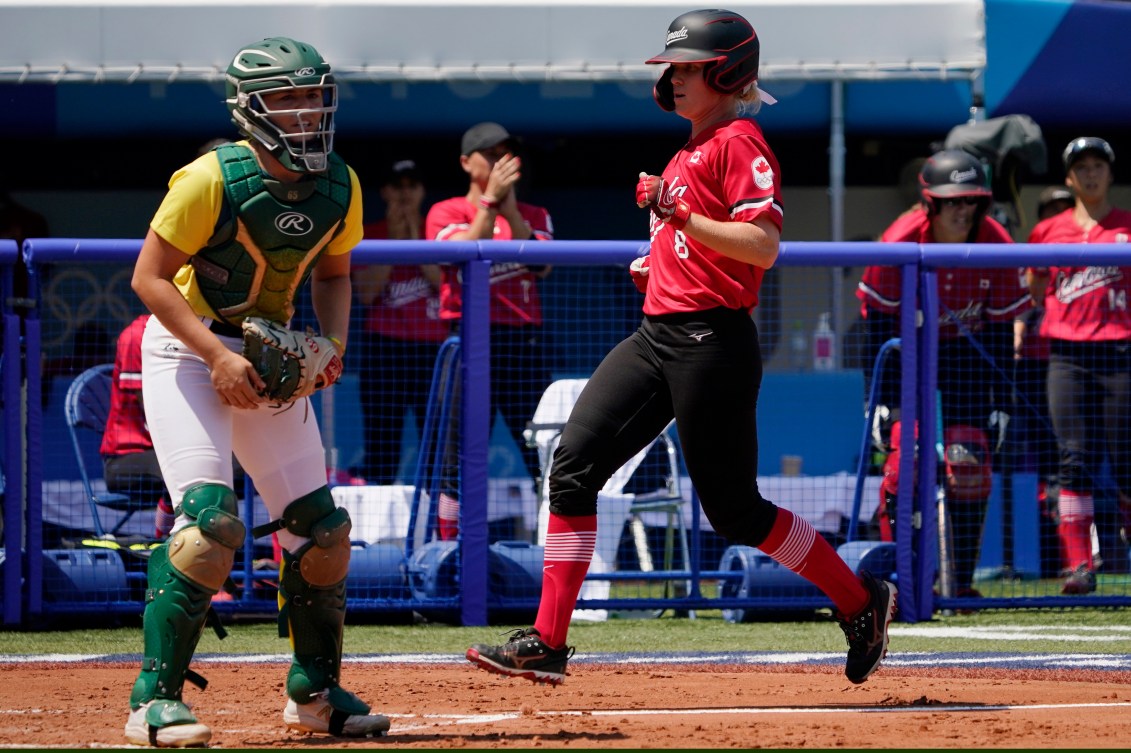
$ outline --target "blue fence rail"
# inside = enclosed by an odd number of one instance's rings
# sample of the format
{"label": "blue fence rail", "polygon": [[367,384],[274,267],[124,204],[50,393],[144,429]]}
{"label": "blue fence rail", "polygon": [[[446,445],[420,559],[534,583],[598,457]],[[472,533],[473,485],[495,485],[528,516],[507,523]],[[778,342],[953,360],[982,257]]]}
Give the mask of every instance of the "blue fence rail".
{"label": "blue fence rail", "polygon": [[[393,573],[402,580],[383,591],[350,593],[350,612],[396,613],[417,612],[468,625],[481,625],[502,615],[533,611],[538,593],[499,595],[497,562],[520,557],[489,538],[490,378],[489,270],[492,264],[509,263],[563,267],[626,266],[634,258],[647,252],[647,244],[628,242],[487,242],[365,241],[354,251],[355,264],[438,263],[456,265],[462,270],[463,296],[459,373],[464,397],[460,403],[460,534],[458,546],[431,549],[432,561],[406,562],[393,547],[377,546],[355,551],[355,560],[372,580]],[[1,364],[4,405],[4,624],[15,624],[73,612],[139,614],[143,604],[130,593],[117,600],[44,599],[53,573],[44,573],[44,468],[48,461],[44,446],[44,332],[51,314],[40,305],[26,309],[12,305],[12,271],[17,257],[15,243],[0,242],[4,286],[4,358]],[[899,364],[903,378],[900,396],[902,421],[920,425],[919,446],[935,446],[934,422],[917,419],[933,415],[938,350],[934,271],[941,267],[1015,267],[1062,263],[1131,265],[1131,252],[1120,246],[996,246],[851,243],[784,243],[778,267],[894,266],[902,269],[902,299],[926,302],[922,328],[912,307],[901,307]],[[731,617],[768,611],[817,609],[830,606],[825,596],[787,582],[780,588],[756,588],[761,565],[742,555],[713,566],[703,564],[700,510],[692,497],[689,528],[691,556],[665,569],[593,572],[589,581],[680,584],[681,588],[629,595],[615,589],[600,598],[581,598],[577,607],[588,610],[722,610]],[[927,620],[938,608],[1099,605],[1131,607],[1131,592],[1083,597],[1012,595],[977,602],[934,593],[938,534],[935,463],[922,463],[917,485],[901,484],[890,574],[901,583],[901,620]],[[103,264],[131,267],[141,245],[135,240],[29,239],[22,250],[30,272],[30,298],[39,301],[50,269]],[[237,599],[215,605],[220,611],[269,612],[274,608],[273,597],[246,586]],[[236,581],[246,585],[271,579],[272,572],[256,568],[250,537],[237,564]],[[916,478],[914,431],[902,435],[901,478]],[[414,590],[412,578],[439,577],[443,569],[448,589]],[[249,487],[244,502],[246,519],[255,520],[254,488]],[[874,555],[865,542],[856,542],[855,561]],[[541,566],[523,560],[520,565],[538,580]],[[704,593],[708,583],[717,585],[718,595]]]}

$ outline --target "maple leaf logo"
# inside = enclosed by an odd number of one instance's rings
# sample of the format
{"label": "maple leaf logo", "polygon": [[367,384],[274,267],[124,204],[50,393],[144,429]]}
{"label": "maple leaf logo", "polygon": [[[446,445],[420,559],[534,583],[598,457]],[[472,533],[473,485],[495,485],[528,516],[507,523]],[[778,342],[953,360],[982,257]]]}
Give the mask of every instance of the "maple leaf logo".
{"label": "maple leaf logo", "polygon": [[760,189],[767,189],[772,187],[774,179],[773,169],[764,157],[758,156],[751,164],[754,182]]}

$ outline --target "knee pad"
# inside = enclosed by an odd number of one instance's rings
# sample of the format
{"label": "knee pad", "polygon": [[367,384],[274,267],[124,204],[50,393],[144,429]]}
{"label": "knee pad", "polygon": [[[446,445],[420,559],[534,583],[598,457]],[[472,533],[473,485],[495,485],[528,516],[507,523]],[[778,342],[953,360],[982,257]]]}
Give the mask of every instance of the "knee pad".
{"label": "knee pad", "polygon": [[237,498],[233,490],[221,484],[204,484],[189,488],[181,501],[181,512],[192,520],[190,524],[171,536],[167,543],[168,564],[186,579],[214,593],[220,589],[231,571],[235,552],[244,542],[245,526],[237,515]]}
{"label": "knee pad", "polygon": [[988,498],[992,485],[992,462],[987,434],[982,430],[968,425],[956,425],[944,429],[945,456],[944,454],[946,492],[952,501],[962,502],[980,501]]}
{"label": "knee pad", "polygon": [[284,511],[279,523],[291,533],[311,540],[293,553],[295,573],[307,584],[319,588],[328,588],[336,585],[344,580],[348,571],[350,556],[350,542],[349,535],[353,527],[347,509],[336,507],[329,489],[324,486],[292,502]]}

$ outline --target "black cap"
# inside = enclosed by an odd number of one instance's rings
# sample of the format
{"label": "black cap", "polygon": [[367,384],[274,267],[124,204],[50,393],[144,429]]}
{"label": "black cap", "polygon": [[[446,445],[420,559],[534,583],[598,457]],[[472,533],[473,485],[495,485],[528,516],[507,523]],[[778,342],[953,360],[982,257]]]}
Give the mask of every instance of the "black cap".
{"label": "black cap", "polygon": [[1068,188],[1061,186],[1051,186],[1044,189],[1039,195],[1037,211],[1039,216],[1051,204],[1060,201],[1068,202],[1070,205],[1075,203],[1074,195]]}
{"label": "black cap", "polygon": [[420,172],[414,160],[408,159],[402,159],[393,162],[384,177],[383,185],[390,185],[399,183],[406,179],[415,182],[421,182]]}
{"label": "black cap", "polygon": [[1070,170],[1074,163],[1086,153],[1094,153],[1112,165],[1115,160],[1114,151],[1107,141],[1097,137],[1079,137],[1069,142],[1062,155],[1065,171]]}
{"label": "black cap", "polygon": [[461,154],[467,156],[476,151],[490,148],[505,142],[510,142],[512,137],[500,124],[493,122],[482,122],[471,127],[463,135],[461,145]]}

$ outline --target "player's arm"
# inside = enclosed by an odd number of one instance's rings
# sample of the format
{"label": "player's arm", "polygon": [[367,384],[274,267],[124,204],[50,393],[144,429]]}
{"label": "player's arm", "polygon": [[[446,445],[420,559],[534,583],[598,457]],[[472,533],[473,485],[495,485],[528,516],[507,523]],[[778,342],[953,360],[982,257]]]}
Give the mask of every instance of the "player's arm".
{"label": "player's arm", "polygon": [[341,254],[322,254],[312,272],[311,283],[312,303],[322,336],[334,341],[340,353],[344,353],[348,335],[348,327],[352,292],[350,276],[350,252]]}
{"label": "player's arm", "polygon": [[518,241],[532,240],[534,234],[531,227],[519,210],[514,188],[507,190],[505,198],[501,200],[498,211],[500,216],[507,222],[511,229],[512,239]]}
{"label": "player's arm", "polygon": [[1039,308],[1044,306],[1045,299],[1047,292],[1049,277],[1049,273],[1047,269],[1043,268],[1027,268],[1025,272],[1025,280],[1034,304]]}
{"label": "player's arm", "polygon": [[169,331],[203,359],[210,371],[213,385],[224,404],[251,409],[261,402],[255,390],[262,389],[263,383],[248,361],[239,354],[232,351],[205,326],[173,283],[173,279],[179,269],[189,262],[190,257],[150,229],[147,234],[134,269],[131,285],[143,303]]}
{"label": "player's arm", "polygon": [[441,266],[438,264],[423,264],[418,266],[422,275],[434,290],[439,290],[442,283],[442,279],[443,275]]}
{"label": "player's arm", "polygon": [[780,241],[780,230],[775,222],[766,215],[760,215],[751,221],[719,221],[691,211],[688,203],[670,191],[663,177],[640,173],[636,190],[637,206],[652,210],[663,222],[724,256],[749,264],[767,269],[773,265],[779,253]]}
{"label": "player's arm", "polygon": [[359,302],[366,306],[375,304],[383,293],[391,276],[392,265],[375,264],[359,268],[352,272],[352,286],[357,295]]}
{"label": "player's arm", "polygon": [[769,217],[762,215],[749,222],[731,221],[721,222],[696,213],[691,213],[683,233],[724,256],[765,269],[772,267],[778,256],[780,245],[780,232],[776,224]]}

